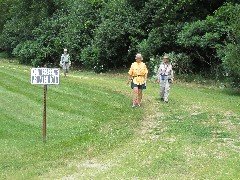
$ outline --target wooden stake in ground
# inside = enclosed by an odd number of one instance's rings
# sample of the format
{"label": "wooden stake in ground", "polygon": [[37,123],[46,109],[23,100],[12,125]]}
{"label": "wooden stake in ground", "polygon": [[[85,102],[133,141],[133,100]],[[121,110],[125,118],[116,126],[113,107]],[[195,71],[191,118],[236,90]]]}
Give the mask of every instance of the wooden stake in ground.
{"label": "wooden stake in ground", "polygon": [[44,85],[44,102],[43,117],[43,142],[46,143],[46,103],[47,89],[47,85]]}

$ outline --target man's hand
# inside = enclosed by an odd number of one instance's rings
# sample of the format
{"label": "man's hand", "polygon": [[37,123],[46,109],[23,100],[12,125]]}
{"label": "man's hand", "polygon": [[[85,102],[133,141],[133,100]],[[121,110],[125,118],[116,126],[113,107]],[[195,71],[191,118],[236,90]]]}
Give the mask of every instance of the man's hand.
{"label": "man's hand", "polygon": [[158,79],[155,81],[158,83],[160,83],[160,80]]}
{"label": "man's hand", "polygon": [[127,80],[127,83],[125,84],[129,85],[130,81],[131,80]]}

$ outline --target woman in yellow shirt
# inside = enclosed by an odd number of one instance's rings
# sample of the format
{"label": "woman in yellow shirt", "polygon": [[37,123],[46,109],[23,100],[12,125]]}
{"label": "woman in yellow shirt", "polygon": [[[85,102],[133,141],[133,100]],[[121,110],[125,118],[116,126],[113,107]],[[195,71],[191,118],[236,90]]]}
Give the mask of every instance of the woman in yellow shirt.
{"label": "woman in yellow shirt", "polygon": [[136,62],[132,63],[131,67],[128,73],[128,79],[127,83],[128,85],[131,79],[131,87],[133,90],[133,102],[132,107],[136,107],[136,103],[138,102],[138,106],[140,107],[141,106],[142,96],[142,90],[145,89],[146,89],[146,83],[148,71],[146,66],[145,63],[142,62],[143,59],[141,54],[137,54],[135,60],[136,58]]}

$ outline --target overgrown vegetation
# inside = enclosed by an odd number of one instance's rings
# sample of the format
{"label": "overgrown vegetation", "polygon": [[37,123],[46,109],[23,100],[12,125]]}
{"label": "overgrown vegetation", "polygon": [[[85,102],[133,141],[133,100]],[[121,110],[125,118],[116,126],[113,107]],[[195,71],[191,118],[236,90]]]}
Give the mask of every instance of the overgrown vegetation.
{"label": "overgrown vegetation", "polygon": [[50,0],[46,1],[12,0],[0,0],[0,5],[1,9],[0,14],[1,20],[0,27],[0,49],[18,57],[21,63],[30,64],[34,66],[40,66],[47,62],[58,65],[59,57],[63,48],[68,48],[73,60],[73,65],[77,66],[82,65],[87,68],[92,69],[96,72],[103,72],[113,68],[120,68],[128,66],[133,61],[135,53],[140,52],[144,55],[144,61],[149,62],[166,53],[168,53],[176,55],[174,62],[176,64],[175,69],[177,73],[199,73],[203,75],[210,76],[215,79],[220,79],[228,77],[232,78],[234,86],[239,86],[240,82],[239,42],[240,37],[239,32],[240,26],[239,22],[240,6],[239,1],[235,0],[209,0],[205,1],[191,0],[165,0],[161,1],[155,0],[143,0],[139,1],[127,0],[118,0],[114,1],[100,0],[85,0],[81,1],[73,0]]}

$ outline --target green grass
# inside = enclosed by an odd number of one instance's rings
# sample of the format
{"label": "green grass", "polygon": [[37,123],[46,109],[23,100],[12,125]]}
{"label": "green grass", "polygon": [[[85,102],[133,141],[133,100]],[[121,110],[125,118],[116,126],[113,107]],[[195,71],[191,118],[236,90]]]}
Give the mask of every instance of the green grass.
{"label": "green grass", "polygon": [[135,179],[239,179],[240,173],[240,95],[237,91],[177,82],[172,85],[169,104],[164,104],[158,100],[159,86],[149,81],[148,88],[144,92],[143,107],[134,109],[131,108],[131,89],[125,85],[126,77],[122,74],[96,74],[89,72],[71,72],[69,78],[62,78],[59,86],[48,86],[47,101],[47,144],[42,143],[43,86],[30,85],[30,67],[4,61],[0,61],[0,175],[0,179]]}

